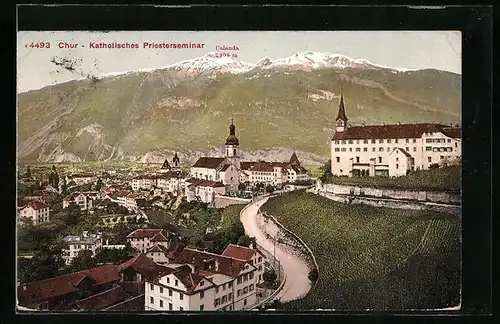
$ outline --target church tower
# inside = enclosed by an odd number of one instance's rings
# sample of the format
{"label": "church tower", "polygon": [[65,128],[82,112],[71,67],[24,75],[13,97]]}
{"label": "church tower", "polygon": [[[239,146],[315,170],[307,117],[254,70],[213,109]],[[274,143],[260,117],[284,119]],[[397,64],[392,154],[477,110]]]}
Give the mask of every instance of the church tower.
{"label": "church tower", "polygon": [[231,123],[229,127],[229,135],[226,140],[225,145],[225,155],[228,160],[232,162],[239,170],[240,168],[239,143],[239,141],[235,134],[235,127],[233,118],[231,118]]}
{"label": "church tower", "polygon": [[344,104],[343,95],[343,91],[341,87],[341,96],[339,106],[338,114],[336,120],[336,126],[335,131],[338,132],[342,132],[346,130],[348,126],[348,118],[346,117]]}
{"label": "church tower", "polygon": [[180,170],[180,160],[177,154],[177,152],[175,152],[175,154],[173,158],[173,169],[176,170]]}

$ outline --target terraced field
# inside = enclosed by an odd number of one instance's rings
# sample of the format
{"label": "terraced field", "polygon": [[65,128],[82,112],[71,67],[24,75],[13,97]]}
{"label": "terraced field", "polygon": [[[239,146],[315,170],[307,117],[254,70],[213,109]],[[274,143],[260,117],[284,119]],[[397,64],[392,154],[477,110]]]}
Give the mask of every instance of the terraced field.
{"label": "terraced field", "polygon": [[269,199],[262,209],[273,215],[286,227],[301,237],[314,253],[320,269],[318,283],[304,299],[285,304],[286,308],[295,310],[310,309],[425,309],[455,306],[459,304],[460,279],[460,249],[461,225],[459,217],[421,211],[378,208],[362,205],[348,205],[335,202],[319,196],[301,191],[289,193]]}

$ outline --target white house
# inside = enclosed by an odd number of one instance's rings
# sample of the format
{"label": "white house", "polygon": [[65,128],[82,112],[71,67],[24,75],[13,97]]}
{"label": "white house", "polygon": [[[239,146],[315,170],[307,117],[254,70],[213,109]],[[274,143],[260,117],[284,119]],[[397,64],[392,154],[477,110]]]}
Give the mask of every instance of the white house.
{"label": "white house", "polygon": [[73,181],[77,184],[75,185],[81,185],[93,182],[97,179],[96,178],[93,174],[81,173],[77,173],[73,174],[66,176],[66,182],[69,183],[72,181]]}
{"label": "white house", "polygon": [[38,200],[33,199],[28,201],[25,205],[21,207],[19,211],[20,217],[30,219],[33,221],[33,224],[37,224],[50,221],[50,213],[48,205]]}
{"label": "white house", "polygon": [[247,309],[256,304],[256,286],[259,282],[259,278],[256,274],[258,268],[247,260],[201,251],[186,246],[175,259],[173,263],[169,263],[168,267],[177,269],[172,273],[161,276],[155,280],[145,280],[145,311],[180,311],[184,310],[197,311],[226,311]]}
{"label": "white house", "polygon": [[92,208],[92,200],[90,196],[83,193],[77,192],[71,194],[63,199],[63,208],[67,208],[71,202],[75,203],[79,206],[81,210],[87,210]]}
{"label": "white house", "polygon": [[138,229],[130,233],[127,237],[127,241],[130,242],[131,246],[142,253],[146,253],[149,249],[155,245],[160,244],[167,248],[169,248],[171,240],[170,239],[170,233],[162,229]]}
{"label": "white house", "polygon": [[86,231],[84,231],[81,236],[77,236],[71,235],[64,238],[67,246],[63,250],[62,256],[68,266],[74,258],[78,255],[80,251],[84,250],[88,250],[92,252],[92,256],[95,256],[99,249],[101,249],[103,245],[101,233],[90,234]]}
{"label": "white house", "polygon": [[424,170],[435,164],[445,164],[450,161],[461,157],[461,127],[432,123],[428,123],[350,126],[346,117],[343,96],[341,95],[335,130],[331,143],[331,171],[333,175],[342,176],[355,176],[400,175],[407,174],[399,169],[401,163],[396,163],[395,158],[391,158],[391,153],[396,149],[401,153],[406,152],[412,157],[407,161],[414,164],[414,170]]}
{"label": "white house", "polygon": [[219,181],[203,180],[192,178],[185,181],[187,185],[185,194],[188,202],[197,199],[205,203],[213,203],[215,199],[216,195],[224,195],[226,192],[226,187],[223,183]]}
{"label": "white house", "polygon": [[392,177],[402,176],[406,175],[410,171],[414,171],[414,158],[407,152],[403,148],[398,147],[393,150],[389,155],[389,160],[388,158],[389,166],[389,176]]}

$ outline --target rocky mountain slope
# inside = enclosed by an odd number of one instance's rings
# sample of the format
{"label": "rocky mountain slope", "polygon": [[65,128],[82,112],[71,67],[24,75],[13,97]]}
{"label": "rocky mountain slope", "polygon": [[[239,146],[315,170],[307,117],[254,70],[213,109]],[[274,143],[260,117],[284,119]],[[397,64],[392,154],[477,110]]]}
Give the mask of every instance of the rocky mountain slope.
{"label": "rocky mountain slope", "polygon": [[212,54],[159,69],[119,73],[73,81],[18,94],[18,156],[22,162],[105,161],[115,160],[150,161],[162,160],[178,150],[188,161],[206,153],[216,154],[222,146],[227,135],[230,117],[234,116],[241,149],[248,158],[285,160],[294,149],[307,164],[321,163],[328,158],[330,141],[342,86],[348,117],[352,123],[433,122],[460,124],[461,98],[461,75],[435,70],[409,71],[375,65],[367,61],[329,53],[302,52],[276,61],[265,58],[252,65],[233,58],[217,58]]}

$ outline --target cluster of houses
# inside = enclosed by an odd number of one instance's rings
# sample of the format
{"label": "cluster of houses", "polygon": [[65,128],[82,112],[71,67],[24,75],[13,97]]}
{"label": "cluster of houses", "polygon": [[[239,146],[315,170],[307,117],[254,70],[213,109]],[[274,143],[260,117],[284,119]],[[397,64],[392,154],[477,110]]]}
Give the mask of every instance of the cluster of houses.
{"label": "cluster of houses", "polygon": [[[263,282],[263,275],[266,265],[266,259],[258,249],[229,244],[222,254],[211,253],[181,244],[175,235],[162,229],[138,229],[128,235],[127,239],[137,252],[136,256],[119,265],[104,264],[94,268],[40,281],[20,284],[17,288],[18,308],[29,310],[65,311],[73,310],[88,311],[201,311],[208,310],[223,311],[242,310],[250,308],[257,303],[257,291]],[[105,247],[99,233],[93,234],[84,233],[81,237],[66,237],[68,258],[70,258],[81,249],[91,250],[94,254],[100,249]]]}

